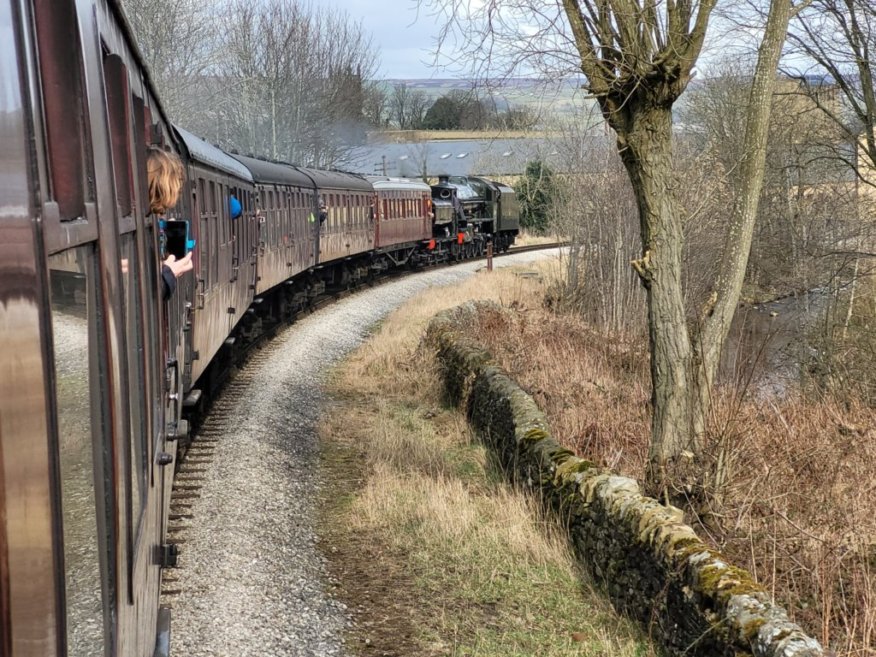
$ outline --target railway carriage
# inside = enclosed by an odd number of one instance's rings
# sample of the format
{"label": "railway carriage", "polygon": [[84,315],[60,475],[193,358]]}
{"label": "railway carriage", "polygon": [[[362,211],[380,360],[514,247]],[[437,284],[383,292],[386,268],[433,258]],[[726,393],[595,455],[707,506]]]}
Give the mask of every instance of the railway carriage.
{"label": "railway carriage", "polygon": [[[183,304],[184,321],[180,324],[191,333],[189,337],[190,348],[180,362],[184,364],[184,389],[188,393],[194,382],[206,375],[205,387],[213,389],[222,372],[229,367],[235,340],[229,336],[249,308],[253,299],[258,277],[257,230],[253,196],[255,191],[252,174],[243,164],[200,138],[177,127],[187,163],[186,187],[189,191],[185,208],[196,243],[193,255],[194,269],[193,289],[183,283],[175,296],[175,304]],[[230,199],[233,195],[242,205],[242,214],[233,221],[230,215]],[[186,401],[191,405],[198,401],[189,397]]]}
{"label": "railway carriage", "polygon": [[[175,546],[166,538],[174,459],[190,437],[186,419],[203,407],[200,391],[213,392],[246,347],[328,287],[341,288],[391,266],[463,256],[458,222],[423,183],[303,168],[227,154],[166,120],[121,10],[116,0],[1,0],[0,173],[0,611],[0,654],[21,657],[79,655],[148,656],[169,651],[169,611],[159,608],[160,569],[175,563]],[[178,279],[176,293],[166,302],[161,295],[162,227],[149,211],[145,156],[149,145],[180,153],[188,175],[180,203],[168,218],[189,220],[195,244],[193,272]],[[481,245],[489,236],[507,245],[516,231],[512,190],[492,183],[492,214],[479,217]],[[242,213],[234,219],[228,203],[232,196],[240,202]]]}
{"label": "railway carriage", "polygon": [[312,179],[292,166],[238,155],[233,156],[250,171],[256,184],[259,217],[258,228],[258,278],[255,291],[258,296],[314,266],[317,258],[319,227],[317,221],[308,221],[312,214],[315,218],[318,212],[316,188]]}
{"label": "railway carriage", "polygon": [[318,193],[318,204],[325,207],[324,215],[318,208],[314,216],[315,222],[319,223],[318,250],[318,267],[339,260],[347,262],[347,266],[334,270],[330,277],[331,282],[343,284],[351,283],[368,275],[368,269],[361,264],[361,259],[373,249],[374,243],[373,214],[372,210],[373,188],[364,178],[354,174],[332,171],[324,171],[296,166],[297,170],[311,179]]}
{"label": "railway carriage", "polygon": [[368,177],[374,189],[375,200],[374,243],[378,268],[387,268],[407,263],[422,245],[432,237],[432,203],[430,187],[423,182],[401,178],[379,177]]}
{"label": "railway carriage", "polygon": [[176,139],[159,106],[123,18],[115,2],[0,1],[2,72],[0,139],[3,145],[0,240],[0,449],[0,653],[17,657],[65,655],[148,655],[154,653],[159,626],[159,570],[169,555],[164,539],[175,445],[167,431],[171,395],[167,365],[178,351],[179,332],[171,336],[158,282],[158,226],[148,215],[144,154],[149,143],[176,150]]}

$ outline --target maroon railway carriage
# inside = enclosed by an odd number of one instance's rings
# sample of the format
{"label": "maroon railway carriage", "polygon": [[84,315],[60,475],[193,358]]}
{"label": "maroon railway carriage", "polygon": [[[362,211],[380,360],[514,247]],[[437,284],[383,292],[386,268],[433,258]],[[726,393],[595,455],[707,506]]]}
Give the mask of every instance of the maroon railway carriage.
{"label": "maroon railway carriage", "polygon": [[373,248],[374,240],[372,209],[373,188],[365,179],[355,174],[296,167],[297,170],[311,179],[317,189],[321,201],[325,206],[325,219],[319,227],[319,251],[318,262],[321,264],[365,254]]}
{"label": "maroon railway carriage", "polygon": [[258,236],[258,279],[255,294],[262,294],[315,265],[317,256],[319,235],[317,195],[314,180],[292,166],[239,155],[233,156],[251,172],[256,182],[257,196],[256,202],[259,213]]}
{"label": "maroon railway carriage", "polygon": [[375,191],[376,203],[375,239],[374,244],[377,253],[388,259],[387,265],[391,266],[406,263],[415,252],[432,237],[432,211],[431,188],[423,182],[401,178],[379,177],[368,177]]}
{"label": "maroon railway carriage", "polygon": [[161,110],[117,3],[0,0],[2,83],[0,87],[0,140],[2,147],[0,198],[0,483],[0,653],[20,657],[49,657],[59,655],[151,655],[159,632],[159,569],[167,552],[164,540],[167,504],[175,447],[167,432],[174,383],[167,366],[179,350],[167,328],[168,315],[158,283],[158,227],[148,212],[144,153],[151,143],[176,150],[175,137]]}
{"label": "maroon railway carriage", "polygon": [[[258,278],[258,221],[255,216],[255,190],[250,171],[238,161],[200,138],[182,129],[176,128],[186,153],[188,198],[185,203],[186,217],[191,219],[191,230],[197,242],[192,256],[195,267],[193,289],[180,289],[173,302],[184,304],[185,321],[179,323],[190,331],[188,347],[179,362],[183,364],[185,393],[212,366],[210,374],[216,381],[216,370],[228,367],[233,339],[228,337],[250,307]],[[242,205],[242,215],[232,221],[229,205],[231,196],[235,196]],[[197,401],[187,398],[190,405]]]}

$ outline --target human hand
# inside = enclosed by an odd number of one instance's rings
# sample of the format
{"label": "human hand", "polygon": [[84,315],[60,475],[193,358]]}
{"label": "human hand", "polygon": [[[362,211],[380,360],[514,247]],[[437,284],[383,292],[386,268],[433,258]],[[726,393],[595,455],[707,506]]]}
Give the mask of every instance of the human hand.
{"label": "human hand", "polygon": [[176,278],[178,278],[184,273],[192,270],[194,266],[192,260],[192,252],[189,252],[182,258],[178,260],[174,255],[171,255],[165,260],[163,264],[170,268]]}

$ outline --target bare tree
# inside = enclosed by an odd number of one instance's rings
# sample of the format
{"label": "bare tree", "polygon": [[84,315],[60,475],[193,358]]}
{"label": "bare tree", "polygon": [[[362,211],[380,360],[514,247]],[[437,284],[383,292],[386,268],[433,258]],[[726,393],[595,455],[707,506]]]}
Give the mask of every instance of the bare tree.
{"label": "bare tree", "polygon": [[643,336],[646,329],[644,318],[644,296],[629,262],[635,257],[638,228],[635,197],[622,163],[611,141],[601,136],[592,136],[588,123],[580,121],[558,121],[552,128],[554,136],[550,141],[555,155],[550,159],[558,169],[551,201],[552,228],[570,242],[568,258],[564,262],[566,274],[561,294],[555,303],[572,308],[601,330],[611,333]]}
{"label": "bare tree", "polygon": [[[815,64],[800,77],[805,91],[833,123],[846,142],[854,144],[860,140],[862,146],[861,153],[871,168],[876,167],[876,85],[873,78],[876,65],[876,5],[870,0],[812,0],[792,21],[789,31],[789,49],[791,54],[801,55]],[[838,157],[842,157],[854,164],[854,155],[845,150],[837,152]],[[861,176],[865,184],[876,184],[871,178]],[[837,92],[843,102],[838,102]]]}
{"label": "bare tree", "polygon": [[431,0],[449,10],[451,19],[445,28],[445,38],[456,28],[466,31],[480,61],[497,59],[511,71],[522,63],[556,73],[576,67],[586,76],[585,86],[596,99],[608,124],[616,133],[618,150],[635,192],[640,222],[641,256],[632,263],[647,293],[653,406],[649,482],[650,491],[673,496],[682,493],[693,472],[691,464],[702,451],[711,388],[721,351],[737,304],[746,267],[763,176],[767,132],[775,74],[792,8],[792,0],[771,0],[748,106],[743,157],[721,267],[708,301],[697,314],[701,321],[692,334],[688,329],[682,282],[682,214],[672,191],[676,185],[672,153],[672,106],[687,86],[717,0],[658,2],[651,0],[562,0],[558,2],[491,2],[464,16],[459,3]]}
{"label": "bare tree", "polygon": [[388,102],[390,118],[400,130],[420,129],[423,125],[423,120],[430,103],[427,95],[421,90],[411,88],[405,82],[394,84],[390,93]]}
{"label": "bare tree", "polygon": [[386,127],[390,119],[389,112],[389,98],[382,88],[379,81],[371,81],[366,84],[363,110],[366,121],[372,126],[380,128]]}
{"label": "bare tree", "polygon": [[[212,100],[201,83],[216,62],[217,54],[218,33],[216,17],[208,6],[198,0],[124,0],[122,4],[136,37],[138,45],[162,100],[163,104],[171,119],[177,121],[199,109],[199,105]],[[200,97],[190,92],[193,85],[197,86],[201,92]]]}
{"label": "bare tree", "polygon": [[374,49],[360,25],[340,11],[315,9],[296,0],[271,0],[261,3],[234,0],[224,10],[223,21],[226,26],[218,51],[222,55],[199,80],[197,90],[200,103],[179,120],[185,127],[230,150],[312,165],[331,166],[362,141],[368,121],[365,115],[368,82],[376,69]]}
{"label": "bare tree", "polygon": [[511,107],[505,112],[498,114],[499,127],[506,130],[519,131],[526,131],[531,130],[539,123],[540,118],[537,112],[531,108],[523,106]]}

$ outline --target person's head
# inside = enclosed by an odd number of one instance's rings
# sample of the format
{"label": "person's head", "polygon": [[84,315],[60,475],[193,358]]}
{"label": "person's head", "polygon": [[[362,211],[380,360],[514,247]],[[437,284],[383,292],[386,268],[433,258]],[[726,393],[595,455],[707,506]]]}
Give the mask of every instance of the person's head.
{"label": "person's head", "polygon": [[150,213],[161,215],[178,203],[184,177],[184,171],[182,163],[176,154],[154,147],[150,147],[147,156],[147,172],[149,193]]}

